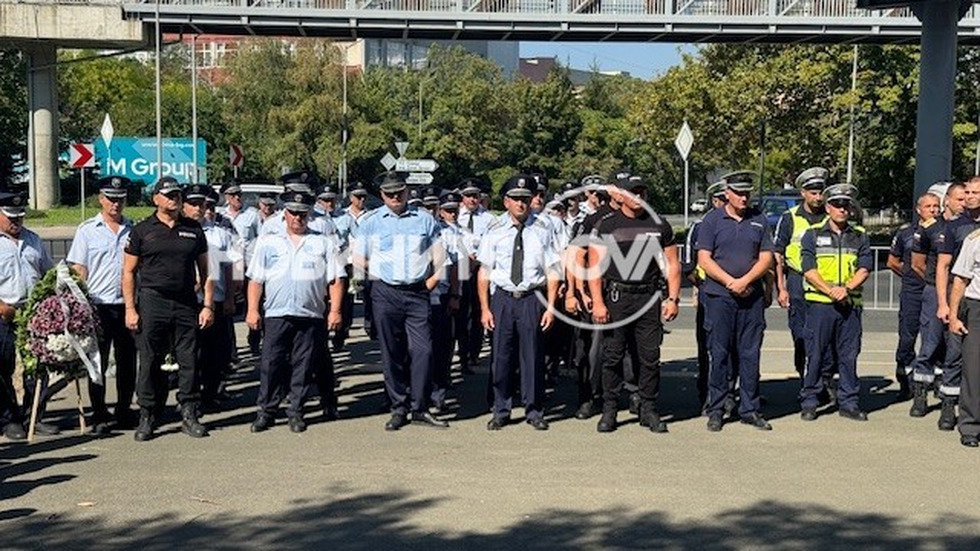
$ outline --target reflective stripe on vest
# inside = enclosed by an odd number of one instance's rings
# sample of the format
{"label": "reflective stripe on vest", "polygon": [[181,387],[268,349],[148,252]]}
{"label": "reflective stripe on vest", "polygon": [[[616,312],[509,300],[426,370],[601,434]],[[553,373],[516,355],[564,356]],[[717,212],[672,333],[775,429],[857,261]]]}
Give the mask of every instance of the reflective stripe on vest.
{"label": "reflective stripe on vest", "polygon": [[801,245],[801,240],[804,233],[810,228],[822,225],[827,219],[826,215],[819,221],[811,226],[807,219],[799,215],[799,209],[803,206],[800,204],[789,209],[793,223],[793,231],[789,242],[786,247],[784,258],[788,267],[797,272],[802,272]]}

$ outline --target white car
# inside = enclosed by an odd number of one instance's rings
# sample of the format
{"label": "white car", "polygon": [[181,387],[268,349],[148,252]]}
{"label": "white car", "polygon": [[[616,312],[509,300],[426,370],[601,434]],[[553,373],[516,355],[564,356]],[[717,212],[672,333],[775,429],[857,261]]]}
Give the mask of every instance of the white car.
{"label": "white car", "polygon": [[706,212],[708,205],[707,199],[703,198],[694,201],[690,206],[690,212],[695,213],[701,213]]}

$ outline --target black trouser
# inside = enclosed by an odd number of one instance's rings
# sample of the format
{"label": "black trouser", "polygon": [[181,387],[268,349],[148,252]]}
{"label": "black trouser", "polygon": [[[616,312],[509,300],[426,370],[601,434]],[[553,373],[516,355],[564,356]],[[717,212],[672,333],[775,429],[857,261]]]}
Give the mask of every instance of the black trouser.
{"label": "black trouser", "polygon": [[201,382],[201,396],[204,401],[212,401],[217,395],[225,372],[230,362],[233,343],[232,337],[228,331],[227,317],[221,309],[222,305],[218,304],[214,312],[214,323],[207,328],[199,331],[198,340],[199,344],[198,365],[199,370],[198,375]]}
{"label": "black trouser", "polygon": [[[323,318],[273,317],[264,320],[265,336],[260,367],[260,384],[257,404],[259,412],[274,416],[284,396],[288,393],[290,400],[287,412],[288,417],[302,417],[303,407],[313,376],[320,384],[318,367],[330,358],[326,347],[326,326]],[[329,383],[329,394],[333,395],[332,378]]]}
{"label": "black trouser", "polygon": [[960,320],[964,323],[968,332],[962,343],[962,375],[960,386],[958,430],[962,436],[980,436],[980,301],[972,299],[965,298],[961,304],[959,315]]}
{"label": "black trouser", "polygon": [[102,330],[99,346],[101,361],[102,385],[89,380],[88,389],[95,422],[104,421],[108,418],[108,409],[105,401],[106,387],[105,375],[108,367],[110,346],[112,347],[116,365],[115,374],[117,397],[115,412],[117,419],[128,411],[134,397],[136,381],[136,345],[132,332],[125,326],[125,309],[123,305],[100,304],[95,306]]}
{"label": "black trouser", "polygon": [[492,356],[491,371],[493,391],[493,414],[497,417],[509,417],[513,404],[514,380],[519,378],[521,396],[527,419],[543,417],[544,385],[544,353],[540,323],[544,308],[536,295],[531,293],[518,298],[503,290],[498,290],[492,295],[490,306],[493,314],[495,327],[492,333]]}
{"label": "black trouser", "polygon": [[13,376],[15,369],[15,337],[13,324],[0,320],[0,429],[10,423],[23,421],[17,402],[15,389],[13,383]]}
{"label": "black trouser", "polygon": [[484,330],[482,325],[481,310],[477,289],[477,277],[472,277],[460,284],[461,292],[460,308],[456,316],[456,339],[458,343],[458,353],[461,365],[466,366],[479,360],[484,338]]}
{"label": "black trouser", "polygon": [[[574,327],[572,331],[572,342],[569,348],[569,363],[575,366],[577,376],[579,404],[601,399],[601,371],[599,363],[595,359],[595,355],[591,353],[594,342],[602,334],[598,331],[579,327]],[[578,321],[588,321],[588,314],[583,313],[577,316]]]}
{"label": "black trouser", "polygon": [[380,343],[386,390],[390,401],[392,414],[403,414],[426,411],[430,397],[432,381],[432,350],[431,317],[428,292],[421,283],[413,286],[393,286],[380,281],[374,281],[371,286],[374,314],[374,323]]}
{"label": "black trouser", "polygon": [[200,398],[197,376],[197,336],[199,311],[196,296],[192,293],[186,296],[170,296],[151,289],[144,288],[139,291],[138,309],[140,317],[140,327],[137,333],[137,341],[139,348],[139,366],[137,378],[137,401],[142,409],[160,412],[165,406],[168,393],[168,375],[161,370],[161,366],[171,348],[179,367],[177,400],[179,404],[197,403]]}
{"label": "black trouser", "polygon": [[[352,326],[354,305],[354,296],[349,290],[348,284],[343,287],[342,301],[341,305],[342,319],[341,327],[333,335],[334,342],[341,346],[349,336],[350,330]],[[349,282],[353,276],[353,268],[349,264],[346,268],[347,279],[344,281]]]}
{"label": "black trouser", "polygon": [[697,351],[697,360],[698,372],[696,384],[700,407],[704,408],[707,397],[709,365],[709,359],[707,345],[707,336],[704,327],[704,321],[705,313],[703,301],[701,296],[699,296],[696,308],[696,323],[695,332]]}
{"label": "black trouser", "polygon": [[432,324],[433,349],[432,353],[433,369],[433,382],[431,396],[431,404],[439,406],[444,405],[447,393],[451,385],[451,368],[454,339],[453,318],[448,306],[449,296],[444,294],[439,297],[439,303],[430,305]]}
{"label": "black trouser", "polygon": [[607,292],[605,301],[612,321],[625,320],[645,309],[636,319],[625,325],[607,330],[603,337],[602,370],[604,412],[618,410],[618,398],[624,384],[624,370],[623,361],[627,354],[629,341],[635,342],[638,362],[632,366],[636,374],[639,396],[644,409],[655,411],[660,387],[660,352],[663,336],[660,302],[651,292],[638,293],[620,292],[616,301]]}

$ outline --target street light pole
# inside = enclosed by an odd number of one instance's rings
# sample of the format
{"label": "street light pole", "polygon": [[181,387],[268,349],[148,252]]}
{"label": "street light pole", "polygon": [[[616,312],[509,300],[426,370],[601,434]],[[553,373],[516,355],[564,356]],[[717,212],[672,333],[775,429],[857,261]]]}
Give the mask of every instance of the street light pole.
{"label": "street light pole", "polygon": [[162,161],[162,129],[161,106],[161,42],[162,38],[160,24],[160,1],[156,0],[155,5],[155,100],[157,163],[157,181],[163,176]]}
{"label": "street light pole", "polygon": [[[850,108],[850,124],[847,169],[847,183],[852,184],[854,151],[855,131],[855,108],[853,102]],[[851,91],[853,96],[856,89],[858,61],[858,48],[856,44],[853,48],[852,79],[852,84]]]}
{"label": "street light pole", "polygon": [[197,183],[199,171],[198,149],[197,145],[198,137],[197,104],[197,76],[196,53],[196,35],[191,35],[191,88],[192,110],[192,141],[193,163],[193,171],[191,175],[191,183]]}

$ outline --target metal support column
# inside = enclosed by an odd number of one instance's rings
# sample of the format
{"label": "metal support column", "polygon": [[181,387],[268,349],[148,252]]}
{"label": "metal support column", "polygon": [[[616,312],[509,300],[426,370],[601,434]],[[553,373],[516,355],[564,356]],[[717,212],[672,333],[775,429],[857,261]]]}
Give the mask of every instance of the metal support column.
{"label": "metal support column", "polygon": [[36,43],[25,49],[29,59],[28,78],[29,126],[28,137],[28,152],[30,172],[30,203],[32,208],[43,210],[53,206],[59,201],[58,139],[57,50],[56,45],[45,43]]}

